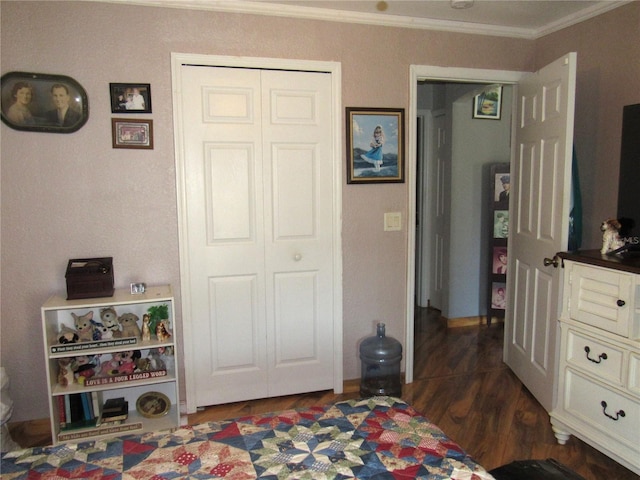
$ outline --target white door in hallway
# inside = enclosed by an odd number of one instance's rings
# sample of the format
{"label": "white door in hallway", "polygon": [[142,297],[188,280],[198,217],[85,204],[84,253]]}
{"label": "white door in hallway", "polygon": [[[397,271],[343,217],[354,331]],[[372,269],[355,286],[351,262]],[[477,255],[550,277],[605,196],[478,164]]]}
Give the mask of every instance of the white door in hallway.
{"label": "white door in hallway", "polygon": [[507,314],[505,326],[505,361],[547,411],[551,411],[555,395],[554,388],[556,372],[556,342],[559,294],[561,288],[559,270],[551,263],[555,254],[566,249],[568,240],[576,67],[576,54],[571,52],[535,73],[527,75],[518,85],[518,111],[516,123],[516,155],[512,165],[512,186],[509,233],[509,269],[507,293]]}
{"label": "white door in hallway", "polygon": [[323,73],[181,65],[181,70],[186,232],[182,235],[186,242],[188,285],[192,331],[192,344],[195,372],[196,406],[327,389],[334,387],[334,295],[334,180],[332,150],[332,75]]}
{"label": "white door in hallway", "polygon": [[433,160],[429,165],[429,177],[430,181],[428,190],[430,209],[429,221],[431,222],[430,230],[432,234],[430,255],[431,259],[430,286],[429,298],[431,306],[442,311],[444,307],[444,286],[448,247],[448,226],[446,222],[446,207],[450,202],[450,195],[447,187],[450,183],[450,163],[447,159],[446,116],[444,111],[440,110],[433,113],[433,135],[430,140],[433,151]]}

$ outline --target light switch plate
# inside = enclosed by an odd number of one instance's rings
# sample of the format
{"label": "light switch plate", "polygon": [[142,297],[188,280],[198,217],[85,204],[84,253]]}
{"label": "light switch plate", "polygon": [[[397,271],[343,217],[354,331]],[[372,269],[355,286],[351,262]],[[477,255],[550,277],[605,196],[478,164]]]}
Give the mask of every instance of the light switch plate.
{"label": "light switch plate", "polygon": [[402,219],[401,212],[389,212],[384,214],[384,231],[400,231],[402,228]]}

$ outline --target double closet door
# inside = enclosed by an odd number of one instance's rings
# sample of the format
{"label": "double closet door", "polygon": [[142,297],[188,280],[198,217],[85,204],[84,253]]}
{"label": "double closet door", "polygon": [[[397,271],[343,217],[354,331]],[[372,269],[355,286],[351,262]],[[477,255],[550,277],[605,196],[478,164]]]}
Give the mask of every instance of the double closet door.
{"label": "double closet door", "polygon": [[321,73],[182,65],[181,73],[184,144],[185,209],[188,287],[184,301],[190,302],[191,344],[196,383],[196,406],[208,405],[333,388],[334,358],[333,306],[334,202],[331,113],[331,74]]}

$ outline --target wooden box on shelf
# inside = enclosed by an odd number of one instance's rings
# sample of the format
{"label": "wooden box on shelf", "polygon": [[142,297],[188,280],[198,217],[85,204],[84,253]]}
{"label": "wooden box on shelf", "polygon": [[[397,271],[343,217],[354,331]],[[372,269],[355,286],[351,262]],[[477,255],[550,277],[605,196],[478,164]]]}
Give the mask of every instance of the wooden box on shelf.
{"label": "wooden box on shelf", "polygon": [[[41,309],[52,437],[53,444],[82,439],[88,440],[132,433],[177,428],[180,424],[180,412],[177,350],[175,346],[176,330],[172,289],[167,285],[146,288],[144,294],[132,294],[129,289],[116,289],[112,297],[68,300],[58,295],[50,297]],[[139,399],[162,398],[162,407],[156,415],[149,415],[144,411],[139,411]],[[117,401],[124,410],[115,417],[103,416],[104,407]],[[151,318],[160,311],[168,318]],[[156,324],[161,326],[156,334]]]}

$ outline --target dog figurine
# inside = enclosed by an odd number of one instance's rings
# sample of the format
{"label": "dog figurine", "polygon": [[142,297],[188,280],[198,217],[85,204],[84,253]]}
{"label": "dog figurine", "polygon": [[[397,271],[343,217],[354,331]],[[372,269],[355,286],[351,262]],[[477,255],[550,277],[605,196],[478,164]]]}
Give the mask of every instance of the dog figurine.
{"label": "dog figurine", "polygon": [[601,250],[601,254],[606,254],[621,247],[625,244],[619,233],[621,226],[620,222],[616,219],[609,219],[602,222],[601,227],[603,234],[603,241]]}

